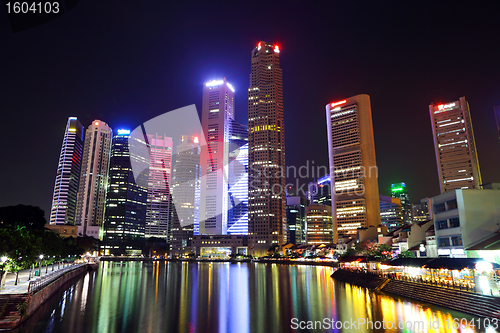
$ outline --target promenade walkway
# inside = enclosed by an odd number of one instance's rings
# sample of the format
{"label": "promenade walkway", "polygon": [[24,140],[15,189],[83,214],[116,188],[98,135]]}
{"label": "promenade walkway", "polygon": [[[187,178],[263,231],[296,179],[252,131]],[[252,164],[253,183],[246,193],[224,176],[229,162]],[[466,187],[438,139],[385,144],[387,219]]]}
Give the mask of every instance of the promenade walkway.
{"label": "promenade walkway", "polygon": [[52,265],[44,266],[40,269],[38,265],[35,270],[38,272],[40,270],[40,276],[33,276],[36,274],[32,272],[31,280],[29,279],[30,269],[26,269],[19,271],[18,279],[18,283],[19,284],[15,285],[16,275],[15,273],[7,273],[4,287],[0,287],[0,295],[7,294],[18,294],[27,293],[30,281],[33,281],[37,279],[57,273],[57,271],[72,265],[71,263],[65,264],[60,263],[59,266],[57,263]]}

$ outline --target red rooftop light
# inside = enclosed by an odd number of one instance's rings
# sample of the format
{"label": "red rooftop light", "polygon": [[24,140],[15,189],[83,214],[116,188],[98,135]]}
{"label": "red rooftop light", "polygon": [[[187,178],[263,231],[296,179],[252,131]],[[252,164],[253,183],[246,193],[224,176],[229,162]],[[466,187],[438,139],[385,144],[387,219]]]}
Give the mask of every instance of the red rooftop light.
{"label": "red rooftop light", "polygon": [[343,101],[339,101],[337,102],[331,103],[331,108],[335,108],[333,107],[344,104],[348,101],[345,100],[341,100]]}

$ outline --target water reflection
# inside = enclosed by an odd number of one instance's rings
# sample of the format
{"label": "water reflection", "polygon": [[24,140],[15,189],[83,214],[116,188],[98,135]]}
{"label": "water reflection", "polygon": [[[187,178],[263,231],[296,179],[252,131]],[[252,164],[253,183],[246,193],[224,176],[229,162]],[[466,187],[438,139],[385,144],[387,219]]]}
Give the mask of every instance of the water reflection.
{"label": "water reflection", "polygon": [[333,271],[330,267],[281,265],[272,264],[184,263],[102,262],[98,271],[89,273],[75,283],[67,290],[56,295],[17,331],[24,332],[179,332],[183,333],[206,332],[308,332],[318,331],[351,332],[497,332],[475,327],[454,328],[454,318],[465,318],[470,323],[475,317],[375,292],[348,284],[337,282],[330,278]]}

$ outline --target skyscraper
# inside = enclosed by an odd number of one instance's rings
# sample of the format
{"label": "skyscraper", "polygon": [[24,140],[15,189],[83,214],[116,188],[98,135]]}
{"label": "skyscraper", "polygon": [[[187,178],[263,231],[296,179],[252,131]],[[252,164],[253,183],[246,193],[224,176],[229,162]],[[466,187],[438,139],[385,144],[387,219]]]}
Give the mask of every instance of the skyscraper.
{"label": "skyscraper", "polygon": [[245,126],[234,121],[231,121],[229,152],[228,179],[228,186],[229,190],[228,197],[228,224],[227,233],[233,235],[248,235],[248,128]]}
{"label": "skyscraper", "polygon": [[402,207],[403,221],[404,224],[410,224],[412,221],[412,205],[410,201],[409,195],[407,191],[406,184],[403,182],[399,183],[391,184],[391,197],[400,199],[400,203]]}
{"label": "skyscraper", "polygon": [[306,238],[306,218],[305,214],[307,205],[307,199],[303,197],[299,196],[287,196],[287,242],[291,243],[296,245],[305,244]]}
{"label": "skyscraper", "polygon": [[100,229],[103,223],[104,215],[106,192],[106,187],[108,180],[108,170],[111,144],[112,134],[112,129],[104,122],[96,119],[87,129],[85,138],[79,189],[78,195],[76,224],[78,225],[78,236],[91,236],[95,238],[101,238]]}
{"label": "skyscraper", "polygon": [[248,218],[249,246],[253,255],[265,255],[271,246],[285,244],[286,237],[285,150],[285,133],[283,113],[282,71],[280,67],[280,48],[262,41],[251,52],[251,63],[250,86],[248,90],[248,107],[249,149],[248,159],[249,167],[249,185]]}
{"label": "skyscraper", "polygon": [[391,232],[404,225],[403,207],[399,198],[391,197],[380,195],[380,206],[381,224],[387,227],[390,232]]}
{"label": "skyscraper", "polygon": [[178,255],[188,246],[194,235],[199,234],[200,194],[201,171],[200,164],[200,149],[199,138],[195,136],[182,136],[179,144],[176,149],[176,158],[175,165],[173,169],[171,190],[174,200],[177,204],[172,209],[176,211],[172,216],[173,220],[172,227],[172,251]]}
{"label": "skyscraper", "polygon": [[75,224],[76,209],[77,203],[77,196],[80,176],[83,148],[83,127],[76,117],[70,117],[67,123],[59,159],[54,189],[50,218],[50,224],[57,224],[61,225],[68,224]]}
{"label": "skyscraper", "polygon": [[228,171],[230,147],[231,123],[234,119],[234,88],[224,79],[207,82],[203,89],[202,116],[202,129],[206,139],[206,146],[201,147],[201,159],[200,157],[202,179],[201,184],[200,212],[199,234],[223,235],[227,234],[228,227],[229,193],[229,184]]}
{"label": "skyscraper", "polygon": [[355,235],[358,228],[380,225],[380,214],[378,180],[370,100],[369,96],[363,94],[328,104],[326,108],[330,172],[332,197],[332,209],[334,236],[334,242],[339,234]]}
{"label": "skyscraper", "polygon": [[[147,201],[148,189],[140,184],[147,184],[148,175],[147,170],[148,165],[147,161],[138,154],[134,154],[131,150],[130,140],[139,140],[130,136],[130,130],[118,129],[117,134],[113,137],[112,142],[109,166],[109,177],[104,224],[103,227],[103,251],[107,254],[123,255],[137,253],[141,253],[141,242],[144,238],[145,230],[146,206]],[[134,166],[142,164],[145,171],[139,175],[143,179],[136,179],[133,173],[131,159],[136,159]]]}
{"label": "skyscraper", "polygon": [[306,223],[307,227],[306,238],[306,245],[312,245],[331,244],[333,241],[332,214],[332,210],[330,206],[319,204],[311,204],[306,209]]}
{"label": "skyscraper", "polygon": [[170,242],[171,232],[171,201],[170,188],[172,161],[172,146],[173,148],[172,138],[157,133],[147,135],[148,141],[148,145],[150,152],[149,171],[148,192],[146,214],[146,220],[145,237],[155,237],[164,239]]}
{"label": "skyscraper", "polygon": [[479,189],[481,184],[481,178],[469,107],[465,97],[461,97],[458,101],[439,105],[433,104],[429,106],[435,149],[441,194],[455,189]]}

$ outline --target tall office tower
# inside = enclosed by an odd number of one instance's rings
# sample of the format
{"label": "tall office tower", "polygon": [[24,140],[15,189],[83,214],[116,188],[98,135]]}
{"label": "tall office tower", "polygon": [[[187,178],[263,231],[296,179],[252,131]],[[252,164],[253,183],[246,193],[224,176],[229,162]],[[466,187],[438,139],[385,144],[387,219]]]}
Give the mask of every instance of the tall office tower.
{"label": "tall office tower", "polygon": [[102,235],[100,233],[104,217],[106,190],[108,179],[108,171],[112,134],[112,129],[104,122],[99,120],[95,120],[87,129],[85,136],[80,182],[77,203],[77,213],[76,222],[79,236],[89,236],[102,239]]}
{"label": "tall office tower", "polygon": [[249,161],[249,218],[248,225],[250,250],[252,255],[264,255],[272,245],[283,245],[286,241],[286,217],[285,170],[285,135],[283,111],[282,71],[279,60],[280,51],[278,46],[261,41],[252,51],[252,66],[250,78],[250,86],[248,90]]}
{"label": "tall office tower", "polygon": [[308,205],[306,198],[299,196],[287,196],[287,204],[286,208],[287,212],[287,240],[288,242],[296,245],[305,244],[306,236],[306,226],[305,209]]}
{"label": "tall office tower", "polygon": [[199,234],[200,194],[201,179],[200,156],[200,149],[199,138],[195,136],[182,136],[179,144],[176,149],[176,157],[172,177],[172,192],[173,200],[176,204],[172,210],[173,214],[172,233],[172,253],[181,254],[184,249],[189,246],[194,235]]}
{"label": "tall office tower", "polygon": [[[146,209],[148,190],[145,186],[148,181],[148,162],[138,154],[134,154],[130,147],[145,145],[145,142],[138,142],[138,145],[132,145],[129,140],[139,140],[130,136],[130,130],[118,129],[112,140],[109,168],[105,215],[103,229],[103,243],[102,248],[105,254],[128,255],[141,252],[141,242],[144,238],[145,230]],[[137,176],[143,179],[135,179],[132,168],[132,159],[135,167],[142,165],[144,172]]]}
{"label": "tall office tower", "polygon": [[306,237],[306,245],[314,245],[329,244],[333,243],[332,211],[332,209],[330,206],[318,204],[309,205],[306,209],[306,222],[307,226]]}
{"label": "tall office tower", "polygon": [[50,224],[57,224],[61,225],[68,224],[75,224],[77,197],[79,182],[83,148],[83,127],[76,117],[70,117],[67,122],[58,165],[54,189],[50,218]]}
{"label": "tall office tower", "polygon": [[227,233],[233,235],[248,235],[248,128],[245,126],[234,121],[231,121],[228,172],[228,186],[229,190],[228,197],[228,222]]}
{"label": "tall office tower", "polygon": [[148,193],[146,215],[146,221],[145,238],[153,237],[162,238],[169,242],[171,237],[170,213],[171,201],[170,189],[172,158],[172,146],[173,148],[172,138],[160,135],[156,134],[147,134],[148,144],[150,151]]}
{"label": "tall office tower", "polygon": [[456,189],[480,189],[481,182],[481,178],[469,107],[469,105],[464,96],[457,101],[445,104],[431,104],[429,107],[432,126],[441,193],[447,192]]}
{"label": "tall office tower", "polygon": [[387,227],[390,232],[391,232],[404,225],[405,224],[404,219],[403,211],[403,207],[399,198],[391,197],[380,195],[380,206],[381,224]]}
{"label": "tall office tower", "polygon": [[202,114],[202,128],[207,144],[201,148],[201,159],[200,157],[202,179],[201,184],[200,207],[200,217],[199,234],[205,234],[220,235],[227,234],[228,226],[228,219],[229,185],[228,172],[231,130],[231,123],[234,118],[234,88],[224,79],[207,82],[204,87],[203,91]]}
{"label": "tall office tower", "polygon": [[329,104],[326,107],[330,172],[331,180],[333,225],[335,242],[338,235],[346,235],[351,236],[356,234],[358,228],[380,225],[380,213],[378,179],[370,100],[369,96],[362,94]]}
{"label": "tall office tower", "polygon": [[400,199],[400,201],[402,208],[403,218],[404,224],[411,224],[412,220],[412,207],[405,183],[401,182],[402,183],[391,184],[391,197]]}

